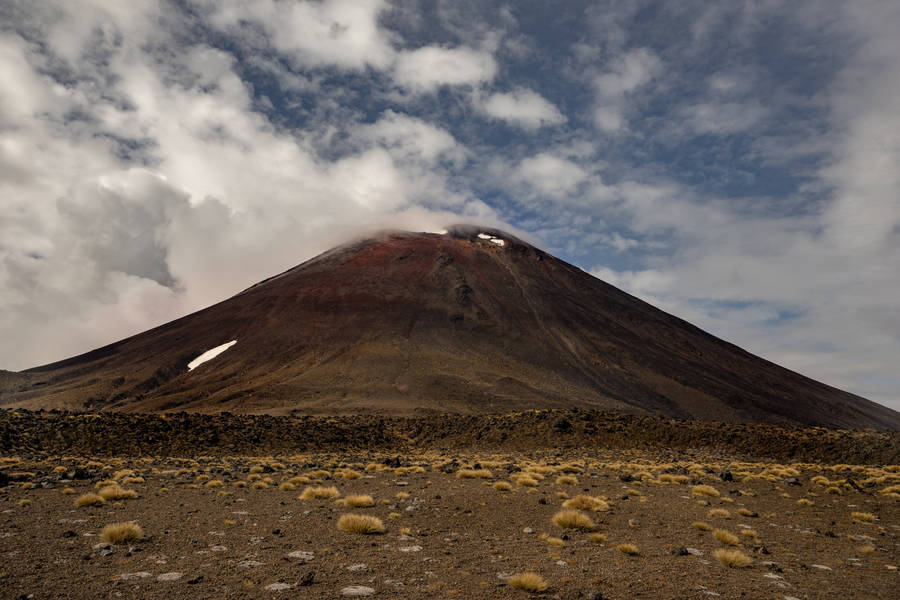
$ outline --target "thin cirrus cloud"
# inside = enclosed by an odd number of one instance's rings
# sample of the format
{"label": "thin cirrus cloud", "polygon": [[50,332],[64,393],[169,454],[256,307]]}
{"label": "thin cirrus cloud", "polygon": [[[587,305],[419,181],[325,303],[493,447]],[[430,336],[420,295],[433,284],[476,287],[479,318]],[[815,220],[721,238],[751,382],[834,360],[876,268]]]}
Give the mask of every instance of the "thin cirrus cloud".
{"label": "thin cirrus cloud", "polygon": [[900,115],[893,100],[900,95],[900,7],[891,2],[702,3],[571,2],[548,8],[491,2],[428,8],[407,2],[337,0],[103,3],[77,0],[0,4],[0,312],[0,368],[22,369],[86,351],[206,306],[353,236],[382,226],[438,231],[449,223],[468,220],[512,229],[576,264],[726,339],[797,371],[898,408],[900,387],[893,358],[900,355],[900,318],[897,313],[900,215]]}

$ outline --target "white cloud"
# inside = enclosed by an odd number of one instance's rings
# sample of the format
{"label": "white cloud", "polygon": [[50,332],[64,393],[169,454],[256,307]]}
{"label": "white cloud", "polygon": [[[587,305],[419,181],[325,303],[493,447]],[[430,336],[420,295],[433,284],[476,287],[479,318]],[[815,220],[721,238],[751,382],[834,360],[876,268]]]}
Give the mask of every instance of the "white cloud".
{"label": "white cloud", "polygon": [[626,97],[647,84],[662,71],[662,62],[653,52],[645,48],[638,48],[619,55],[608,64],[608,69],[596,77],[593,83],[597,98],[594,115],[595,124],[600,130],[611,133],[619,132],[627,128],[626,107]]}
{"label": "white cloud", "polygon": [[394,78],[398,85],[419,92],[430,92],[442,86],[467,85],[476,85],[492,81],[498,68],[491,53],[466,47],[447,48],[438,46],[426,46],[415,50],[402,52],[397,58],[394,74]]}
{"label": "white cloud", "polygon": [[556,198],[562,198],[573,193],[589,176],[588,172],[575,162],[547,153],[540,153],[534,156],[523,159],[519,164],[516,173],[519,179],[525,182],[540,194]]}
{"label": "white cloud", "polygon": [[333,65],[353,69],[360,69],[369,66],[381,69],[387,68],[395,56],[386,31],[379,27],[378,16],[389,5],[381,0],[338,0],[286,2],[267,0],[251,3],[239,0],[217,1],[200,3],[211,12],[209,22],[219,28],[246,39],[255,40],[254,32],[248,28],[248,23],[261,27],[265,35],[264,40],[292,59],[297,66]]}
{"label": "white cloud", "polygon": [[532,90],[519,88],[509,93],[494,93],[485,100],[482,106],[482,110],[491,117],[502,120],[526,129],[537,129],[544,126],[558,125],[566,122],[566,117],[550,102]]}

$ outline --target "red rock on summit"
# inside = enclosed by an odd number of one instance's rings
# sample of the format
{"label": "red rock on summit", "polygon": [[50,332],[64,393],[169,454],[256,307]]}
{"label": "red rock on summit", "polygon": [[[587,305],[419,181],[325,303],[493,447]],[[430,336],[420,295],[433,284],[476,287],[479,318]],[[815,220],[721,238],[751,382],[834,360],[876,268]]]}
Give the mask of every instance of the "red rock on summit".
{"label": "red rock on summit", "polygon": [[[800,375],[748,353],[646,303],[502,231],[458,225],[444,234],[390,232],[340,246],[217,304],[164,325],[76,357],[18,373],[0,373],[0,406],[153,412],[157,411],[246,412],[329,414],[375,413],[408,415],[439,412],[490,413],[557,407],[607,410],[709,420],[900,429],[900,413]],[[202,362],[196,360],[213,348],[221,353]]]}

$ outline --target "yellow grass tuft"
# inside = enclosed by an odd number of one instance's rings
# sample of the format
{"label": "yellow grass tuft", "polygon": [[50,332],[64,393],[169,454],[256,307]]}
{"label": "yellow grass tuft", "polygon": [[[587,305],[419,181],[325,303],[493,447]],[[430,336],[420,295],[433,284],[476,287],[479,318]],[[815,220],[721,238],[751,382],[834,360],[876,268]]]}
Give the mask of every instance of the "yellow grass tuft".
{"label": "yellow grass tuft", "polygon": [[296,476],[289,479],[288,482],[295,486],[304,485],[308,484],[310,482],[310,478],[305,476]]}
{"label": "yellow grass tuft", "polygon": [[208,488],[216,488],[223,487],[225,483],[221,480],[215,479],[214,480],[210,480],[205,483],[205,487]]}
{"label": "yellow grass tuft", "polygon": [[722,548],[714,550],[713,555],[722,565],[732,568],[743,568],[752,564],[752,559],[737,549],[720,549]]}
{"label": "yellow grass tuft", "polygon": [[458,479],[489,479],[493,477],[491,471],[487,469],[480,469],[476,470],[472,469],[462,469],[455,474]]}
{"label": "yellow grass tuft", "polygon": [[814,504],[813,501],[806,498],[802,498],[798,500],[797,499],[796,504],[799,506],[811,506]]}
{"label": "yellow grass tuft", "polygon": [[67,487],[68,488],[65,488],[60,492],[64,495],[73,495],[75,494],[75,490]]}
{"label": "yellow grass tuft", "polygon": [[117,544],[126,542],[140,540],[143,536],[143,531],[139,525],[128,522],[123,523],[116,523],[108,525],[101,531],[101,539],[106,542],[112,544]]}
{"label": "yellow grass tuft", "polygon": [[715,488],[709,485],[695,485],[692,490],[692,495],[696,495],[719,498],[721,493]]}
{"label": "yellow grass tuft", "polygon": [[279,485],[279,490],[284,491],[292,491],[296,489],[296,485],[292,483],[289,481],[285,481]]}
{"label": "yellow grass tuft", "polygon": [[77,498],[74,503],[76,507],[92,506],[101,505],[105,503],[105,499],[101,496],[97,494],[93,493],[87,493]]}
{"label": "yellow grass tuft", "polygon": [[375,505],[374,499],[369,495],[352,495],[336,501],[338,503],[350,508],[365,507],[371,507]]}
{"label": "yellow grass tuft", "polygon": [[877,518],[875,514],[863,512],[853,512],[851,515],[852,519],[858,522],[871,523],[875,522]]}
{"label": "yellow grass tuft", "polygon": [[592,533],[588,536],[591,543],[597,544],[601,544],[607,542],[607,536],[602,533]]}
{"label": "yellow grass tuft", "polygon": [[609,510],[610,506],[604,499],[583,494],[581,494],[563,502],[563,507],[566,508],[581,510],[598,511],[604,511]]}
{"label": "yellow grass tuft", "polygon": [[359,534],[376,534],[385,532],[385,527],[382,521],[377,517],[365,515],[345,514],[339,518],[337,525],[338,529],[345,532]]}
{"label": "yellow grass tuft", "polygon": [[337,498],[340,494],[336,487],[326,487],[319,486],[315,487],[306,487],[299,497],[299,499],[305,500],[312,499],[326,499]]}
{"label": "yellow grass tuft", "polygon": [[549,545],[555,547],[564,547],[565,543],[563,539],[555,537],[549,537],[549,536],[543,539]]}
{"label": "yellow grass tuft", "polygon": [[742,516],[749,517],[758,516],[754,512],[746,508],[741,508],[737,510],[738,514]]}
{"label": "yellow grass tuft", "polygon": [[251,484],[251,488],[259,490],[262,489],[266,489],[270,486],[269,485],[266,481],[258,480],[260,481],[255,481]]}
{"label": "yellow grass tuft", "polygon": [[543,592],[549,587],[546,581],[539,574],[532,572],[527,572],[510,576],[506,581],[509,586],[514,588],[532,592]]}
{"label": "yellow grass tuft", "polygon": [[515,480],[518,485],[525,487],[534,487],[538,485],[538,481],[535,478],[526,476],[518,476]]}
{"label": "yellow grass tuft", "polygon": [[626,555],[635,556],[640,554],[638,547],[636,545],[628,543],[623,544],[619,544],[616,548],[616,550]]}
{"label": "yellow grass tuft", "polygon": [[499,481],[494,483],[492,487],[497,491],[510,491],[513,489],[511,483],[504,481]]}
{"label": "yellow grass tuft", "polygon": [[730,513],[728,510],[719,508],[720,509],[713,509],[709,511],[708,516],[711,518],[730,518]]}
{"label": "yellow grass tuft", "polygon": [[107,486],[100,489],[99,494],[104,500],[118,500],[138,497],[137,491],[131,490],[127,490],[121,487],[117,484],[112,484],[114,485]]}
{"label": "yellow grass tuft", "polygon": [[596,525],[588,516],[576,510],[563,510],[558,512],[553,516],[552,521],[558,526],[565,528],[575,529],[587,531],[594,529]]}
{"label": "yellow grass tuft", "polygon": [[577,477],[570,475],[563,475],[556,478],[556,484],[561,485],[577,485],[578,481]]}
{"label": "yellow grass tuft", "polygon": [[692,523],[692,527],[701,531],[708,531],[712,530],[712,527],[708,524],[709,523],[697,521],[699,522],[694,522]]}
{"label": "yellow grass tuft", "polygon": [[739,541],[738,537],[727,531],[722,529],[713,529],[713,536],[721,543],[732,546],[737,545]]}

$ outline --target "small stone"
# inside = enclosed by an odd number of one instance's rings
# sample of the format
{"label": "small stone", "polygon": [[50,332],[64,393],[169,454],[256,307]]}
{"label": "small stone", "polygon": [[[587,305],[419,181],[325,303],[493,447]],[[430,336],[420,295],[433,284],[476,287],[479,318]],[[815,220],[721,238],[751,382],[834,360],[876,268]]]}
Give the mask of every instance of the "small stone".
{"label": "small stone", "polygon": [[341,595],[344,596],[354,597],[369,596],[375,594],[375,590],[369,587],[356,585],[348,586],[341,589]]}
{"label": "small stone", "polygon": [[203,580],[203,575],[198,575],[198,576],[187,581],[188,584],[198,584],[202,582]]}
{"label": "small stone", "polygon": [[161,582],[175,581],[183,577],[184,574],[181,572],[169,572],[158,575],[156,579]]}
{"label": "small stone", "polygon": [[400,547],[399,550],[401,552],[419,552],[422,550],[422,546],[414,545],[412,546]]}
{"label": "small stone", "polygon": [[816,564],[814,564],[810,567],[817,569],[825,571],[831,571],[832,569],[831,567],[824,565]]}
{"label": "small stone", "polygon": [[672,554],[678,556],[686,556],[690,554],[687,549],[686,547],[678,547],[672,550]]}
{"label": "small stone", "polygon": [[300,561],[304,563],[312,561],[314,558],[314,553],[309,551],[295,551],[288,554],[287,555],[288,558],[293,559]]}
{"label": "small stone", "polygon": [[253,568],[258,567],[263,565],[263,563],[258,561],[250,560],[245,560],[238,562],[236,566],[240,568]]}
{"label": "small stone", "polygon": [[363,572],[367,570],[367,565],[363,563],[357,563],[347,567],[347,570],[351,572]]}
{"label": "small stone", "polygon": [[125,573],[118,575],[113,578],[117,581],[128,581],[147,578],[153,576],[148,572],[135,572],[133,573]]}
{"label": "small stone", "polygon": [[308,586],[313,584],[315,575],[313,571],[308,571],[303,575],[298,583],[299,586]]}
{"label": "small stone", "polygon": [[687,553],[693,556],[701,556],[703,555],[703,551],[695,548],[688,547],[684,549],[686,549]]}
{"label": "small stone", "polygon": [[533,528],[527,527],[523,529],[523,533],[528,534],[533,534],[534,532]]}
{"label": "small stone", "polygon": [[290,589],[292,587],[290,584],[279,582],[267,585],[264,589],[270,591],[282,591]]}

